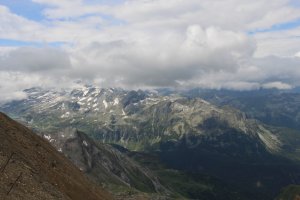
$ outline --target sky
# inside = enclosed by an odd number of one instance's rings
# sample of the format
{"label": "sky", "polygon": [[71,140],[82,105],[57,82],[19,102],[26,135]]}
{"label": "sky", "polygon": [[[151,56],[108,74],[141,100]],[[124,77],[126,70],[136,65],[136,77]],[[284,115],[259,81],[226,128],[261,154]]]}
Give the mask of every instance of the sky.
{"label": "sky", "polygon": [[215,89],[250,90],[265,88],[289,89],[300,86],[300,0],[149,0],[0,0],[0,84],[1,102],[25,98],[24,89],[32,87],[55,87],[59,88],[72,87],[76,81],[80,80],[85,83],[94,84],[100,87],[119,87],[131,89],[169,87],[180,89],[197,87]]}

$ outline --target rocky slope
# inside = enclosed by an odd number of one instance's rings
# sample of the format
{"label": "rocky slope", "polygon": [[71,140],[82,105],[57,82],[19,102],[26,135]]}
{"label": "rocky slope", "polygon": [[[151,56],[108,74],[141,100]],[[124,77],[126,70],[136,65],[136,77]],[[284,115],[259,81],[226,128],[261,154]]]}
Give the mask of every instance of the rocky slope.
{"label": "rocky slope", "polygon": [[300,95],[298,89],[292,90],[271,90],[243,91],[213,90],[192,89],[194,90],[191,90],[182,92],[182,95],[191,98],[203,98],[212,103],[221,107],[224,106],[230,106],[243,111],[248,118],[256,119],[268,125],[267,129],[273,133],[281,143],[281,154],[295,160],[300,160],[300,136],[299,132],[300,128]]}
{"label": "rocky slope", "polygon": [[73,200],[90,199],[88,200],[113,199],[109,194],[99,187],[93,184],[67,159],[53,148],[48,142],[41,138],[25,127],[12,120],[0,112],[0,164],[1,168],[0,173],[0,199],[30,199],[34,200],[47,199],[71,199]]}
{"label": "rocky slope", "polygon": [[90,177],[93,181],[113,190],[122,186],[125,188],[123,190],[136,190],[149,193],[158,193],[167,194],[168,192],[160,183],[157,176],[155,175],[149,170],[141,166],[124,154],[107,144],[97,143],[92,140],[84,133],[72,128],[67,128],[59,132],[52,134],[43,134],[43,137],[49,141],[59,151],[64,153],[79,169]]}
{"label": "rocky slope", "polygon": [[254,118],[259,120],[265,123],[273,126],[277,126],[300,130],[300,96],[299,91],[270,90],[246,91],[239,91],[217,90],[207,90],[195,89],[188,91],[184,92],[183,95],[189,97],[193,98],[198,97],[203,98],[212,103],[220,106],[229,105],[245,112],[250,118]]}

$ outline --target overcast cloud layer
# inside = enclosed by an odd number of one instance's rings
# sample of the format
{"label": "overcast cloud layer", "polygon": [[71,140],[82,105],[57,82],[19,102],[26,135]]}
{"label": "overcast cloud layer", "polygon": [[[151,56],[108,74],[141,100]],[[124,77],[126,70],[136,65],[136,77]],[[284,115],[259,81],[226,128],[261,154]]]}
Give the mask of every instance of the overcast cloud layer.
{"label": "overcast cloud layer", "polygon": [[248,90],[262,88],[270,88],[289,89],[300,85],[300,8],[296,1],[286,0],[187,0],[105,0],[99,1],[85,0],[23,0],[30,6],[40,6],[36,12],[43,17],[30,17],[29,13],[14,11],[14,5],[19,1],[14,1],[9,5],[0,0],[0,83],[1,101],[24,98],[23,89],[35,86],[48,86],[67,87],[71,85],[73,81],[79,79],[89,83],[94,83],[101,87],[149,88],[162,87],[186,88],[195,87],[242,90]]}

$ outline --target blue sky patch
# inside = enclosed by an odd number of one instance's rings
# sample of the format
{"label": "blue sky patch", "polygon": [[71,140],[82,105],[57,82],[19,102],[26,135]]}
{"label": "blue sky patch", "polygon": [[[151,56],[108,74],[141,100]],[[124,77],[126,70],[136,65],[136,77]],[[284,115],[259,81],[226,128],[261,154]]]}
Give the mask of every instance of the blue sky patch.
{"label": "blue sky patch", "polygon": [[64,42],[52,42],[48,43],[40,42],[22,41],[17,40],[5,39],[0,39],[0,46],[4,46],[17,47],[26,46],[43,47],[48,46],[55,47],[59,47],[68,43]]}
{"label": "blue sky patch", "polygon": [[278,24],[273,25],[271,28],[265,29],[260,29],[252,31],[249,31],[248,33],[249,35],[253,35],[257,33],[271,32],[287,30],[296,28],[300,26],[300,19],[296,19],[298,20],[291,21],[286,23]]}
{"label": "blue sky patch", "polygon": [[16,14],[35,21],[40,21],[44,19],[46,17],[44,17],[42,12],[45,7],[40,4],[35,3],[30,0],[0,0],[0,5],[3,5],[9,8],[12,12]]}

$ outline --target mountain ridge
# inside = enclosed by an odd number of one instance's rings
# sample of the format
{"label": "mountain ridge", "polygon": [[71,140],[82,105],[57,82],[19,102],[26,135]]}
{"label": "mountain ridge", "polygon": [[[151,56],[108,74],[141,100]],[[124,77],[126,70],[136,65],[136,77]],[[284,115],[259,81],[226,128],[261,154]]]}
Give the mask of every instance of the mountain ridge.
{"label": "mountain ridge", "polygon": [[[27,90],[28,94],[28,98],[24,100],[8,103],[1,107],[0,109],[17,117],[41,131],[58,130],[62,127],[69,127],[71,126],[88,133],[95,139],[100,140],[105,143],[117,143],[133,150],[140,150],[157,144],[162,140],[180,139],[183,135],[188,134],[202,135],[206,132],[201,130],[202,123],[212,120],[226,123],[233,128],[239,130],[246,134],[255,136],[266,145],[269,150],[277,152],[280,148],[280,141],[278,141],[277,136],[268,131],[262,124],[246,118],[244,114],[231,108],[220,108],[215,106],[200,98],[190,99],[178,96],[161,96],[154,92],[144,91],[129,91],[118,89],[103,89],[90,86],[72,90],[68,92],[60,92],[35,88]],[[257,130],[258,134],[255,133],[251,130]]]}

